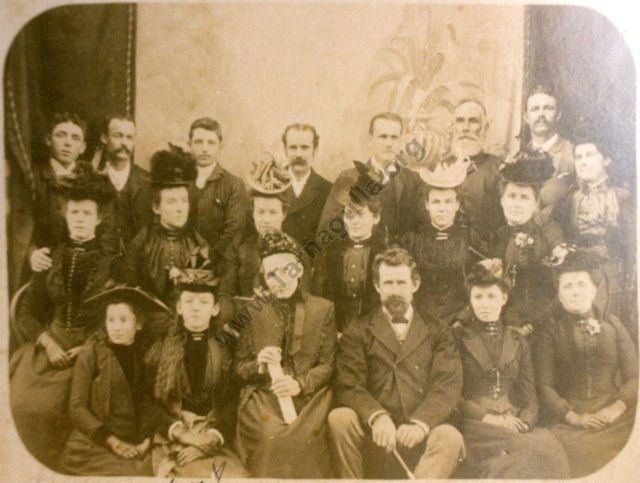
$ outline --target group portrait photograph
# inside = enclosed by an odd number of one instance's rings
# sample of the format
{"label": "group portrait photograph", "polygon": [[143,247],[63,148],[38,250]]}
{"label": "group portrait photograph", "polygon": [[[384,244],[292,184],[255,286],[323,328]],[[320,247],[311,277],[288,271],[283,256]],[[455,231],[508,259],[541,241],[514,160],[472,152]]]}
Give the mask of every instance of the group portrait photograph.
{"label": "group portrait photograph", "polygon": [[413,480],[448,479],[634,481],[640,439],[634,430],[638,392],[638,334],[636,159],[636,67],[626,32],[599,10],[580,5],[470,2],[236,1],[105,3],[6,0],[2,90],[4,174],[2,324],[0,480],[9,481],[138,481]]}

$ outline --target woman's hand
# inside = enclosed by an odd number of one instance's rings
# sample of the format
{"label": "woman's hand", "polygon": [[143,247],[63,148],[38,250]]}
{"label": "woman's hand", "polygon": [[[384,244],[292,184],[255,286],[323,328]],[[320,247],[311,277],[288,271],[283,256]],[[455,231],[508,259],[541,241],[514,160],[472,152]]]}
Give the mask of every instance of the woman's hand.
{"label": "woman's hand", "polygon": [[277,379],[272,382],[271,389],[274,394],[278,397],[292,397],[296,396],[301,392],[301,388],[299,382],[290,375],[283,375],[282,377]]}
{"label": "woman's hand", "polygon": [[50,248],[44,247],[43,248],[37,249],[33,251],[30,257],[30,266],[32,271],[36,273],[44,271],[50,269],[52,266],[52,261],[50,252]]}
{"label": "woman's hand", "polygon": [[151,438],[147,438],[139,444],[134,447],[138,454],[140,458],[144,457],[147,452],[150,448],[151,444]]}
{"label": "woman's hand", "polygon": [[618,420],[626,411],[626,405],[622,401],[618,400],[610,405],[602,409],[595,414],[597,416],[607,424],[611,424]]}
{"label": "woman's hand", "polygon": [[566,422],[571,425],[575,427],[590,429],[603,429],[607,424],[601,417],[596,414],[591,414],[587,413],[583,414],[579,414],[573,411],[569,411],[565,417]]}
{"label": "woman's hand", "polygon": [[110,435],[106,441],[108,445],[114,453],[126,459],[133,459],[138,457],[139,453],[135,446],[121,440],[114,435]]}
{"label": "woman's hand", "polygon": [[502,415],[498,415],[486,413],[482,419],[482,422],[496,426],[505,428],[515,432],[519,432],[517,424],[513,420],[509,419]]}
{"label": "woman's hand", "polygon": [[40,339],[40,343],[45,350],[50,363],[57,368],[64,368],[70,365],[72,359],[67,351],[64,351],[60,346],[49,334],[45,332],[42,335]]}
{"label": "woman's hand", "polygon": [[205,457],[205,453],[200,450],[194,446],[188,446],[180,451],[177,456],[176,459],[178,465],[181,466]]}
{"label": "woman's hand", "polygon": [[257,364],[280,364],[282,358],[281,353],[281,348],[273,346],[269,346],[262,349],[257,356]]}

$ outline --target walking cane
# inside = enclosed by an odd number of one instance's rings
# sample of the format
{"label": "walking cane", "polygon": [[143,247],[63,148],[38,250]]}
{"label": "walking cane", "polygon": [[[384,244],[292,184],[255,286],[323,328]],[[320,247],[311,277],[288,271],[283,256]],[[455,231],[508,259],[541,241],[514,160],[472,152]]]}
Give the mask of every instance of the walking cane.
{"label": "walking cane", "polygon": [[393,454],[396,459],[402,467],[407,475],[409,479],[414,480],[416,479],[414,475],[410,469],[408,467],[398,452],[394,447],[393,452]]}

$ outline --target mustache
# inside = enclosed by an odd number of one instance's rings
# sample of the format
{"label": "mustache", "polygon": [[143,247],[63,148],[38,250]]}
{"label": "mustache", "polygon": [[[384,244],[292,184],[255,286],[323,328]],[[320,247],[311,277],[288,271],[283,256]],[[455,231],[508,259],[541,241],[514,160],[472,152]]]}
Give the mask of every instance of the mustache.
{"label": "mustache", "polygon": [[305,165],[307,164],[307,160],[305,158],[298,156],[289,161],[291,166]]}

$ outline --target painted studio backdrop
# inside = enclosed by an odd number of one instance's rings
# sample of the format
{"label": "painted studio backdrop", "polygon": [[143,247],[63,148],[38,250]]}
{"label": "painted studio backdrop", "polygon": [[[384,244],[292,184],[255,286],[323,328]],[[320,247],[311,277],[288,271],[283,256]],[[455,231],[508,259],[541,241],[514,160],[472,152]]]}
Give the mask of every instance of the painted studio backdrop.
{"label": "painted studio backdrop", "polygon": [[490,122],[486,151],[502,155],[516,150],[520,142],[523,91],[543,80],[560,92],[566,136],[581,115],[593,119],[615,140],[617,173],[634,186],[635,78],[631,56],[619,33],[604,17],[591,10],[572,7],[366,4],[225,3],[202,5],[96,5],[60,7],[42,14],[27,24],[13,42],[4,70],[6,145],[8,171],[10,278],[11,291],[18,289],[31,230],[32,164],[43,161],[46,121],[53,112],[74,110],[90,122],[88,156],[97,156],[98,122],[106,114],[115,110],[134,114],[137,126],[135,161],[148,168],[150,155],[170,141],[181,145],[187,141],[189,123],[200,116],[212,116],[221,122],[224,135],[224,166],[234,174],[243,175],[265,150],[283,158],[280,137],[285,126],[293,122],[309,122],[318,128],[320,143],[315,169],[331,180],[354,159],[364,158],[368,119],[379,111],[398,111],[407,121],[407,134],[422,140],[433,157],[447,146],[452,107],[460,98],[478,98],[486,105]]}

